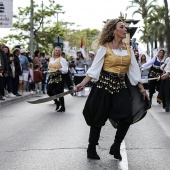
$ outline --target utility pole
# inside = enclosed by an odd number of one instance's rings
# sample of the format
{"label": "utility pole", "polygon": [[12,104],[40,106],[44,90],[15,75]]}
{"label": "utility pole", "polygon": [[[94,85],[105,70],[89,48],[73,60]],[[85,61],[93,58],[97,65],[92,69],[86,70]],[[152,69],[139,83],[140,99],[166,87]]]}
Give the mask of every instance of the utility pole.
{"label": "utility pole", "polygon": [[[42,13],[43,11],[44,4],[42,0],[42,2]],[[43,21],[44,17],[42,17],[42,31],[43,29]]]}
{"label": "utility pole", "polygon": [[33,0],[30,0],[31,5],[30,6],[31,10],[30,17],[30,55],[33,59],[34,47],[34,35],[33,28],[34,30],[33,16]]}

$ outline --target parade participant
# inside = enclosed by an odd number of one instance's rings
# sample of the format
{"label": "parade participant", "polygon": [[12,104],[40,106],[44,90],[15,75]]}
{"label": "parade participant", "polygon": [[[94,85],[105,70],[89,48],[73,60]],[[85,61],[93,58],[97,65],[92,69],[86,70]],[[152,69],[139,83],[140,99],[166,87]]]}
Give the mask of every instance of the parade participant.
{"label": "parade participant", "polygon": [[161,78],[162,78],[162,82],[160,88],[160,90],[158,94],[158,99],[162,104],[162,105],[166,112],[169,112],[170,108],[170,75],[169,77],[170,73],[170,54],[168,58],[166,58],[165,63],[161,66],[161,70],[162,69],[164,73]]}
{"label": "parade participant", "polygon": [[[74,82],[76,85],[80,83],[85,77],[86,69],[87,71],[86,65],[86,61],[81,51],[82,50],[78,50],[77,52],[77,56],[75,64],[75,71],[74,78]],[[77,96],[85,96],[85,89],[84,89],[81,91],[76,93]]]}
{"label": "parade participant", "polygon": [[[148,76],[150,78],[155,78],[161,76],[163,72],[160,68],[162,64],[163,64],[165,60],[164,57],[165,52],[162,48],[158,53],[157,56],[152,58],[146,62],[146,63],[141,66],[141,71],[142,71],[146,69],[150,68],[150,70]],[[160,88],[161,82],[161,78],[160,80],[156,80],[157,79],[153,80],[150,80],[149,83],[149,97],[152,104],[152,99],[153,95],[157,89],[158,93]]]}
{"label": "parade participant", "polygon": [[[68,68],[68,72],[66,74],[62,74],[64,81],[66,85],[69,90],[73,89],[73,83],[71,77],[72,76],[70,71]],[[64,52],[63,53],[62,51],[61,56],[66,59],[66,56]],[[68,65],[69,67],[69,64],[67,60],[66,60]],[[72,93],[71,95],[73,95]]]}
{"label": "parade participant", "polygon": [[[123,22],[119,19],[112,19],[107,22],[102,31],[98,43],[99,47],[92,65],[87,72],[85,77],[81,83],[77,85],[76,90],[79,91],[91,80],[95,81],[91,91],[86,102],[83,112],[87,125],[90,125],[89,143],[87,151],[87,157],[91,159],[100,159],[100,158],[96,151],[96,145],[98,144],[101,128],[104,125],[108,118],[116,123],[116,127],[117,129],[114,142],[110,149],[110,154],[114,156],[114,158],[121,160],[122,158],[120,152],[120,146],[131,124],[141,120],[142,117],[144,117],[144,110],[146,111],[148,109],[142,107],[147,106],[148,96],[141,82],[141,73],[138,65],[133,51],[128,44],[124,43],[122,40],[126,38],[127,30]],[[136,107],[136,115],[140,113],[139,119],[135,119],[133,111],[134,107]],[[135,88],[136,95],[132,96],[132,92],[130,88]],[[140,98],[140,102],[134,104],[138,97]],[[143,112],[139,111],[143,110]]]}
{"label": "parade participant", "polygon": [[[57,95],[55,94],[63,93],[64,91],[64,81],[62,77],[62,74],[64,74],[68,72],[68,68],[67,61],[62,57],[61,56],[61,48],[58,46],[54,48],[53,55],[50,59],[48,68],[50,73],[47,85],[47,94],[50,96]],[[59,98],[59,102],[56,98],[55,100],[57,113],[58,112],[65,112],[65,108],[64,97]],[[61,107],[59,106],[61,105]],[[60,107],[60,110],[59,108]]]}

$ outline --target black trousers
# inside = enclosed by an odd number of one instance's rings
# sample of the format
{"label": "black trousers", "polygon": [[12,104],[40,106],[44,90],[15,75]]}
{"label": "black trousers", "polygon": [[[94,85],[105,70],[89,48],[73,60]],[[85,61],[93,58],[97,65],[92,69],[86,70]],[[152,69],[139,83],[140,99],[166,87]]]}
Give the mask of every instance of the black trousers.
{"label": "black trousers", "polygon": [[64,83],[67,87],[69,90],[73,89],[73,82],[71,78],[69,71],[68,73],[64,74],[62,74],[62,77],[64,81]]}
{"label": "black trousers", "polygon": [[158,96],[158,100],[159,98],[162,102],[163,108],[165,108],[167,112],[168,111],[170,110],[170,78],[169,77],[164,80],[162,80],[161,86]]}
{"label": "black trousers", "polygon": [[3,77],[0,77],[0,96],[3,96],[4,94],[4,84]]}
{"label": "black trousers", "polygon": [[13,80],[13,93],[15,96],[18,92],[19,82],[19,75],[15,75],[15,78]]}

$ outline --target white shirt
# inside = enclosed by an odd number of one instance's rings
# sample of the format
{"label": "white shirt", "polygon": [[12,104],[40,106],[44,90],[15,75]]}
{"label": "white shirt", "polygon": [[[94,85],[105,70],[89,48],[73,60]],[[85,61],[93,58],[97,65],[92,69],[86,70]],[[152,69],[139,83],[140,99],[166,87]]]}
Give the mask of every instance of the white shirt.
{"label": "white shirt", "polygon": [[146,63],[142,65],[142,69],[140,70],[144,70],[151,67],[154,63],[156,59],[157,58],[157,61],[162,62],[164,62],[164,58],[163,60],[159,60],[159,58],[157,57],[153,57],[154,58],[150,58]]}
{"label": "white shirt", "polygon": [[169,61],[170,57],[168,57],[168,59],[167,57],[164,63],[164,64],[161,65],[160,69],[165,71],[166,73],[167,71],[169,66],[168,65],[168,64],[170,60]]}
{"label": "white shirt", "polygon": [[[97,52],[91,67],[88,69],[87,74],[88,76],[92,78],[92,81],[98,81],[100,74],[101,71],[103,66],[105,54],[106,54],[106,47],[102,46],[100,46]],[[133,51],[131,48],[131,54],[130,52],[131,58],[131,62],[129,67],[127,71],[127,75],[132,85],[137,85],[138,82],[140,82],[142,83],[141,77],[141,73],[137,62]],[[115,54],[119,56],[123,56],[127,55],[127,50],[123,50],[121,51],[112,49]]]}
{"label": "white shirt", "polygon": [[165,64],[167,64],[164,69],[164,71],[170,73],[170,57],[168,57],[165,62]]}
{"label": "white shirt", "polygon": [[[66,59],[61,57],[60,60],[60,62],[61,66],[62,66],[60,70],[62,74],[66,74],[68,71],[68,64],[66,60]],[[49,62],[50,63],[54,64],[56,62],[60,59],[59,58],[54,58],[52,57]]]}

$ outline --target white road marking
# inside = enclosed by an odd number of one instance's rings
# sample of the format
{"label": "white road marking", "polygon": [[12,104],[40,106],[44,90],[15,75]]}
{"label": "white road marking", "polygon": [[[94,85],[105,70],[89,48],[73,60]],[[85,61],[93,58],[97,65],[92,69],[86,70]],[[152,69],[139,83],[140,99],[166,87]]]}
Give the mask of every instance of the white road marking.
{"label": "white road marking", "polygon": [[119,161],[118,168],[118,170],[128,170],[128,162],[126,148],[124,140],[123,139],[123,143],[122,141],[120,152],[122,157],[122,161]]}

